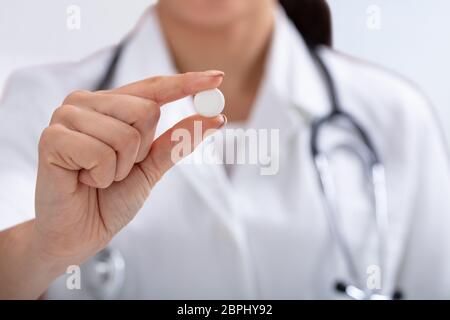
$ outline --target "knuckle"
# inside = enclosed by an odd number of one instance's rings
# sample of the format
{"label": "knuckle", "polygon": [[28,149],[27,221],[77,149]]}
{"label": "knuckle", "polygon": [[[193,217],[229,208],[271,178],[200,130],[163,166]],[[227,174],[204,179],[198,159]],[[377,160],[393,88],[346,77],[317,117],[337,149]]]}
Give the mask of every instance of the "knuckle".
{"label": "knuckle", "polygon": [[61,131],[61,130],[60,126],[56,125],[51,125],[46,128],[43,131],[40,138],[39,145],[44,147],[49,144],[48,143],[52,141],[54,137],[58,135]]}
{"label": "knuckle", "polygon": [[153,109],[151,114],[149,118],[152,126],[156,126],[159,122],[161,117],[161,111],[159,107],[157,107]]}
{"label": "knuckle", "polygon": [[42,154],[47,150],[49,142],[51,138],[51,132],[50,127],[48,127],[44,129],[41,135],[38,146],[39,153]]}
{"label": "knuckle", "polygon": [[40,156],[47,155],[47,162],[51,162],[52,160],[49,155],[54,146],[56,142],[56,139],[60,139],[62,135],[64,132],[63,127],[59,125],[50,125],[42,131],[39,141],[38,146],[38,153]]}
{"label": "knuckle", "polygon": [[151,77],[149,80],[149,84],[155,85],[156,84],[160,83],[164,78],[163,76],[153,76],[155,77]]}
{"label": "knuckle", "polygon": [[148,116],[151,111],[151,101],[147,100],[140,101],[140,102],[139,106],[138,104],[135,110],[135,118],[139,121],[143,119]]}
{"label": "knuckle", "polygon": [[72,92],[64,99],[63,105],[64,104],[66,104],[73,103],[87,96],[91,92],[84,90],[76,90]]}
{"label": "knuckle", "polygon": [[128,139],[131,144],[139,145],[141,141],[141,136],[138,130],[130,126],[129,135]]}
{"label": "knuckle", "polygon": [[98,164],[95,168],[95,170],[91,170],[91,174],[96,182],[99,188],[106,188],[110,186],[114,179],[117,158],[116,152],[111,148],[106,148],[99,153],[97,162]]}
{"label": "knuckle", "polygon": [[140,145],[141,141],[141,136],[138,130],[132,127],[130,127],[124,132],[125,133],[120,135],[120,139],[118,143],[119,144],[119,148],[123,149],[128,148],[132,148],[134,149],[135,147]]}
{"label": "knuckle", "polygon": [[113,181],[113,177],[109,172],[105,171],[103,172],[99,170],[92,170],[91,169],[90,174],[95,183],[98,188],[103,189],[107,188],[111,185]]}
{"label": "knuckle", "polygon": [[149,127],[151,127],[155,125],[155,124],[159,122],[161,115],[160,107],[154,102],[149,100],[145,102],[145,105],[143,109],[142,107],[142,113],[140,116],[140,120],[143,121],[148,124]]}
{"label": "knuckle", "polygon": [[63,104],[63,105],[57,108],[54,112],[52,116],[51,123],[60,122],[70,119],[70,118],[77,110],[78,109],[74,106],[69,104]]}
{"label": "knuckle", "polygon": [[98,156],[98,163],[102,165],[108,164],[115,163],[116,159],[116,152],[111,148],[105,148],[102,150],[98,150],[99,152],[97,158]]}
{"label": "knuckle", "polygon": [[157,103],[151,100],[146,99],[144,100],[143,101],[143,108],[145,111],[146,112],[154,112],[155,110],[159,110],[159,107]]}

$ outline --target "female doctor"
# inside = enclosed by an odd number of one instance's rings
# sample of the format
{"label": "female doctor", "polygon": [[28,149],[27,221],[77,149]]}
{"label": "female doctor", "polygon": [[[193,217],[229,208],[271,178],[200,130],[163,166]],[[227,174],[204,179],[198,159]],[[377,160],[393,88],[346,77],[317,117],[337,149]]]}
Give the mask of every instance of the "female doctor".
{"label": "female doctor", "polygon": [[[328,13],[324,1],[226,0],[162,0],[147,11],[134,31],[117,47],[106,49],[77,64],[41,67],[20,71],[10,79],[0,106],[0,231],[0,298],[37,298],[45,292],[48,298],[237,298],[252,299],[343,298],[345,293],[354,298],[393,297],[399,290],[405,298],[450,298],[450,167],[443,141],[426,100],[414,87],[396,75],[321,46],[315,59],[307,45],[330,43]],[[194,114],[191,95],[220,86],[227,99],[226,116],[230,127],[279,130],[279,168],[276,174],[266,176],[254,165],[173,164],[171,133],[180,128],[194,131],[194,121],[201,121],[203,130],[224,128],[227,119],[222,115],[208,119]],[[381,233],[359,163],[350,153],[338,152],[333,164],[337,195],[338,218],[328,211],[310,152],[313,120],[330,113],[334,105],[320,59],[329,71],[342,108],[365,129],[384,164],[389,228]],[[353,137],[331,125],[321,136],[324,144],[341,139],[352,141]],[[81,286],[76,286],[77,265],[81,265]],[[195,152],[214,141],[208,138]]]}

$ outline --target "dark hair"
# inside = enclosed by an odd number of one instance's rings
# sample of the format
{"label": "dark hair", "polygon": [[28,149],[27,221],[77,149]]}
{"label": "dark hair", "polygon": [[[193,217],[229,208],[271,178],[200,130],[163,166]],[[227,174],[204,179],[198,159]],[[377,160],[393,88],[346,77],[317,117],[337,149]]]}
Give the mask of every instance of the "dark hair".
{"label": "dark hair", "polygon": [[309,45],[313,47],[319,45],[323,45],[332,46],[332,24],[331,13],[328,5],[325,0],[279,0],[281,4],[284,8],[287,14],[301,34],[307,43]]}

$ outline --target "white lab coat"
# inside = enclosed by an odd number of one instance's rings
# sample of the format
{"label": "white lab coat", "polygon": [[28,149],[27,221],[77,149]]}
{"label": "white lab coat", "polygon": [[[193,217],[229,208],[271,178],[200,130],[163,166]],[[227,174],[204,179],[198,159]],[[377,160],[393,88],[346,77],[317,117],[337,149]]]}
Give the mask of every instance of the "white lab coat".
{"label": "white lab coat", "polygon": [[[341,298],[333,289],[334,281],[348,278],[347,270],[330,234],[309,150],[310,125],[313,118],[327,112],[330,107],[321,75],[308,53],[304,42],[282,10],[277,13],[275,32],[264,79],[252,116],[247,125],[252,128],[280,129],[280,161],[278,175],[262,176],[257,165],[235,165],[230,179],[221,166],[182,164],[170,171],[155,188],[139,214],[113,241],[111,246],[121,251],[126,261],[125,285],[114,298],[265,298]],[[408,298],[450,298],[450,167],[443,141],[426,100],[414,87],[398,77],[374,66],[324,48],[321,53],[332,72],[344,108],[362,123],[372,138],[386,166],[390,221],[387,262],[383,275],[389,280],[386,289],[401,288]],[[115,49],[110,47],[78,63],[33,68],[17,72],[6,87],[0,110],[0,230],[33,217],[38,140],[43,129],[47,126],[53,111],[69,92],[78,89],[93,89],[103,74]],[[151,76],[176,73],[160,31],[154,9],[149,9],[130,37],[117,69],[114,87]],[[363,277],[369,265],[377,264],[375,230],[373,220],[363,192],[347,183],[358,171],[347,158],[338,171],[345,179],[340,197],[344,230]],[[162,132],[180,119],[193,113],[192,99],[184,99],[164,108],[158,132]],[[49,290],[50,298],[93,298],[86,284],[80,290],[67,290],[64,275]]]}

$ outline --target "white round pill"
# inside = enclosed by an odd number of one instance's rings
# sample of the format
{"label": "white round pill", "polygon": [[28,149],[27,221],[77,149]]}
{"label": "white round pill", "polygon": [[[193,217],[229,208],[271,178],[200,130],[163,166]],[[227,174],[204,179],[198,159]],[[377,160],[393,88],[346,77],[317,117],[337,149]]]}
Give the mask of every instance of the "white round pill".
{"label": "white round pill", "polygon": [[220,114],[223,110],[225,106],[225,99],[223,93],[218,89],[213,89],[197,93],[194,97],[194,106],[197,113],[205,117],[214,117]]}

